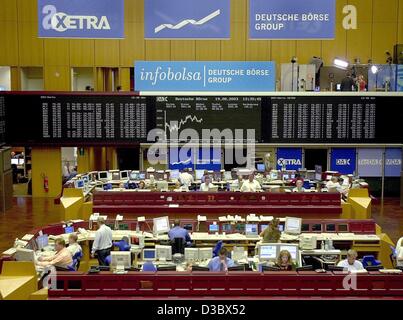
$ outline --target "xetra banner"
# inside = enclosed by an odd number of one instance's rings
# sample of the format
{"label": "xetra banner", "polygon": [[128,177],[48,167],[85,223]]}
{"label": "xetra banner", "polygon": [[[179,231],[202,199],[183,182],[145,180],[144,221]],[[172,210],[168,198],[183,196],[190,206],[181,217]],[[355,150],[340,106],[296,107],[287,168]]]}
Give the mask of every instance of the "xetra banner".
{"label": "xetra banner", "polygon": [[38,0],[38,18],[39,24],[38,29],[40,38],[99,38],[103,39],[124,38],[124,0]]}

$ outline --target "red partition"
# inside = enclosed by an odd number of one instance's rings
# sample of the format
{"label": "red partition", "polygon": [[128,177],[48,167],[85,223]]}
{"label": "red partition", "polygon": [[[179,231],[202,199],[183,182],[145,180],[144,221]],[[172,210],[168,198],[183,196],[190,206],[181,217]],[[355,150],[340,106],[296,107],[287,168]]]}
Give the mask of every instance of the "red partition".
{"label": "red partition", "polygon": [[229,192],[215,193],[193,192],[182,193],[174,192],[115,192],[102,191],[94,193],[93,202],[93,211],[106,214],[111,213],[159,214],[163,213],[168,214],[193,213],[216,214],[227,213],[246,214],[251,212],[261,214],[292,214],[296,215],[317,214],[333,217],[339,216],[342,212],[340,195],[335,193],[249,193]]}

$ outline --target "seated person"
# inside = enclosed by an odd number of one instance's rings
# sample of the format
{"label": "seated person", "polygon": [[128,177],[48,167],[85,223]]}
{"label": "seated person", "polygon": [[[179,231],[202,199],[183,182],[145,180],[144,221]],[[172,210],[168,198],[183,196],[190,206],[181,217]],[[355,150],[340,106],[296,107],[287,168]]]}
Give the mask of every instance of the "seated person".
{"label": "seated person", "polygon": [[143,189],[141,190],[146,189],[146,186],[145,181],[141,180],[143,181],[140,181],[138,185],[138,189]]}
{"label": "seated person", "polygon": [[254,179],[254,175],[253,173],[249,175],[248,180],[244,181],[240,190],[242,192],[256,192],[261,190],[261,186],[259,182],[258,181]]}
{"label": "seated person", "polygon": [[210,177],[208,173],[208,170],[204,170],[203,176],[201,178],[201,182],[204,183],[205,183],[205,181],[206,177]]}
{"label": "seated person", "polygon": [[215,186],[211,183],[211,177],[209,176],[205,176],[205,182],[200,185],[200,191],[207,192]]}
{"label": "seated person", "polygon": [[224,272],[228,271],[228,268],[231,267],[235,266],[235,264],[233,260],[227,257],[228,252],[226,248],[222,247],[219,252],[219,255],[210,260],[208,267],[210,271],[217,272],[224,271]]}
{"label": "seated person", "polygon": [[54,256],[48,257],[41,257],[38,259],[39,261],[37,264],[40,266],[52,266],[59,267],[67,269],[73,262],[71,253],[70,252],[65,246],[65,240],[62,238],[57,238],[55,241],[55,247],[56,253]]}
{"label": "seated person", "polygon": [[237,178],[237,180],[234,180],[232,183],[232,188],[240,190],[242,187],[244,181],[241,175],[238,175]]}
{"label": "seated person", "polygon": [[69,244],[67,248],[70,253],[71,253],[72,257],[79,252],[82,252],[82,250],[81,246],[77,243],[78,238],[77,234],[73,233],[71,233],[68,238]]}
{"label": "seated person", "polygon": [[295,270],[295,264],[293,264],[292,259],[290,252],[286,250],[282,250],[279,254],[277,261],[275,264],[276,267],[280,268],[280,270],[285,271],[290,271]]}
{"label": "seated person", "polygon": [[301,180],[297,180],[296,182],[296,186],[293,190],[293,192],[297,192],[297,193],[301,192],[305,192],[306,191],[304,187],[303,186],[304,182]]}
{"label": "seated person", "polygon": [[171,242],[174,241],[175,238],[182,238],[186,241],[185,242],[189,244],[191,241],[190,234],[189,236],[188,230],[185,229],[180,226],[180,220],[176,219],[174,222],[174,227],[168,232],[168,236]]}
{"label": "seated person", "polygon": [[356,251],[352,249],[350,249],[347,253],[347,259],[341,261],[336,265],[339,267],[343,267],[345,271],[352,271],[363,270],[364,268],[362,263],[356,259],[358,255]]}
{"label": "seated person", "polygon": [[332,176],[331,180],[326,183],[326,188],[327,188],[329,192],[340,192],[341,190],[341,186],[339,182],[338,177],[334,176]]}

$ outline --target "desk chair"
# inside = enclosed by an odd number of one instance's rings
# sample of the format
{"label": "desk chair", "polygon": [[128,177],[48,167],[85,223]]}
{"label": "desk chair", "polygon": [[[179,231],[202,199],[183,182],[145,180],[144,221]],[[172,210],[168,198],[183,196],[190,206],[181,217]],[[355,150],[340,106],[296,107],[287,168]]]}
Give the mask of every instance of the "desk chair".
{"label": "desk chair", "polygon": [[80,264],[81,258],[82,260],[83,255],[82,251],[78,251],[73,257],[73,263],[74,261],[78,262],[76,264],[76,270],[79,270]]}
{"label": "desk chair", "polygon": [[145,272],[156,272],[157,270],[156,266],[150,261],[146,261],[143,265],[142,271]]}
{"label": "desk chair", "polygon": [[223,245],[223,241],[221,239],[216,245],[213,250],[213,258],[218,256],[219,255],[219,251],[220,251]]}
{"label": "desk chair", "polygon": [[105,258],[105,262],[106,266],[110,266],[111,262],[111,255],[110,255]]}
{"label": "desk chair", "polygon": [[121,241],[117,242],[113,242],[113,244],[114,246],[119,248],[119,251],[130,251],[131,247],[126,240],[122,239]]}
{"label": "desk chair", "polygon": [[172,248],[172,253],[173,255],[179,253],[183,255],[184,254],[185,246],[185,239],[181,238],[174,238],[174,239],[171,244]]}
{"label": "desk chair", "polygon": [[376,266],[381,265],[381,263],[378,259],[377,261],[373,255],[367,255],[369,256],[364,256],[362,260],[362,263],[364,267],[365,268],[369,266]]}

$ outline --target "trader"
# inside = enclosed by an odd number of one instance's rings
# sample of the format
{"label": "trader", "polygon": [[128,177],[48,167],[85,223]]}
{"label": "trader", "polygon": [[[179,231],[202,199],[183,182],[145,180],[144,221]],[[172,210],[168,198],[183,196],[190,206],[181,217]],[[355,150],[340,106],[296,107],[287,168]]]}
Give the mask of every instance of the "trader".
{"label": "trader", "polygon": [[110,255],[111,250],[112,246],[112,231],[109,227],[105,225],[105,221],[103,217],[99,217],[97,221],[98,223],[98,229],[96,232],[95,237],[92,248],[91,255],[92,258],[95,258],[95,254],[97,254],[97,258],[100,266],[104,266],[106,265],[105,261],[106,257]]}
{"label": "trader", "polygon": [[189,234],[188,231],[180,226],[180,220],[176,219],[174,222],[174,227],[168,232],[168,236],[170,240],[170,241],[174,241],[175,238],[182,238],[188,243],[192,242]]}
{"label": "trader", "polygon": [[218,256],[210,260],[208,267],[210,271],[217,272],[224,271],[224,272],[228,271],[228,268],[233,267],[235,264],[233,260],[227,257],[227,249],[224,247],[222,247],[219,252]]}
{"label": "trader", "polygon": [[194,179],[192,175],[188,172],[188,169],[186,169],[180,174],[179,179],[182,185],[188,188],[189,188],[194,181]]}
{"label": "trader", "polygon": [[295,269],[295,265],[293,264],[291,255],[289,251],[287,250],[282,250],[279,254],[277,261],[275,265],[277,267],[284,271],[290,271]]}
{"label": "trader", "polygon": [[56,253],[54,256],[48,257],[40,257],[38,258],[39,262],[37,264],[40,266],[44,266],[44,267],[52,265],[52,266],[59,267],[66,269],[73,263],[72,256],[65,246],[65,240],[62,238],[57,238],[55,241],[55,247]]}
{"label": "trader", "polygon": [[363,270],[364,268],[362,263],[356,259],[358,255],[356,251],[352,249],[350,249],[347,253],[347,259],[340,261],[337,266],[342,267],[347,271],[352,271]]}
{"label": "trader", "polygon": [[347,72],[345,78],[342,79],[340,89],[342,91],[354,91],[355,83],[352,77],[350,72]]}
{"label": "trader", "polygon": [[204,183],[205,183],[205,181],[206,177],[210,177],[209,176],[208,170],[204,170],[203,176],[201,178],[201,182]]}
{"label": "trader", "polygon": [[73,233],[72,232],[69,236],[68,241],[69,239],[69,244],[67,248],[68,250],[74,258],[74,255],[78,253],[78,252],[82,252],[82,250],[81,246],[77,243],[78,238],[77,234]]}
{"label": "trader", "polygon": [[240,190],[242,192],[256,192],[261,190],[261,186],[259,182],[258,181],[254,179],[254,175],[253,173],[249,175],[248,180],[244,181]]}
{"label": "trader", "polygon": [[303,183],[305,183],[301,180],[297,180],[296,182],[296,186],[293,190],[293,192],[305,192],[305,188],[303,187]]}
{"label": "trader", "polygon": [[213,188],[213,183],[212,185],[210,176],[206,175],[208,176],[205,176],[205,182],[200,185],[200,191],[207,192],[212,188]]}

